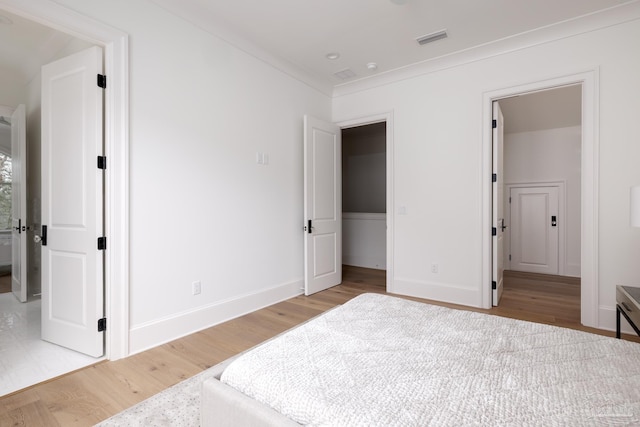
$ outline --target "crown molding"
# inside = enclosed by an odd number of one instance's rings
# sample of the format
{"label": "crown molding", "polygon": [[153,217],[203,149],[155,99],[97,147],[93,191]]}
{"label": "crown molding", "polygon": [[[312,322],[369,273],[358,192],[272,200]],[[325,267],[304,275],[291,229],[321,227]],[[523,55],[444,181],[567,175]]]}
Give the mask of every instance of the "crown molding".
{"label": "crown molding", "polygon": [[325,95],[331,97],[333,90],[333,85],[315,77],[311,71],[306,71],[294,64],[270,53],[244,37],[229,27],[226,23],[219,19],[215,19],[210,12],[198,2],[182,2],[178,0],[150,0],[155,4],[169,13],[182,19],[236,48],[269,65]]}
{"label": "crown molding", "polygon": [[456,52],[420,62],[365,78],[334,86],[333,98],[347,95],[436,72],[501,55],[590,32],[640,19],[640,0],[630,2],[554,24],[546,26]]}

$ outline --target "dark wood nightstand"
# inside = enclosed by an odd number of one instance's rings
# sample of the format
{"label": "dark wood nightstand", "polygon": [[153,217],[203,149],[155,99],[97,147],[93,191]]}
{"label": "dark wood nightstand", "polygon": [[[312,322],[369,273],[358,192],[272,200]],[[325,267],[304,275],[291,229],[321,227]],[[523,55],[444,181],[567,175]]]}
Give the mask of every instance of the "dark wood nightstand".
{"label": "dark wood nightstand", "polygon": [[624,286],[618,285],[616,288],[616,338],[620,338],[621,334],[620,315],[621,313],[640,337],[640,331],[637,325],[640,325],[640,288],[636,287]]}

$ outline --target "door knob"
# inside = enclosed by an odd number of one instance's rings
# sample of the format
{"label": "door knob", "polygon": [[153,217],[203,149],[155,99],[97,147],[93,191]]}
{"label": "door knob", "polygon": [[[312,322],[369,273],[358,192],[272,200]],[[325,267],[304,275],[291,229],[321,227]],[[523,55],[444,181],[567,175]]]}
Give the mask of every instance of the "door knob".
{"label": "door knob", "polygon": [[500,227],[502,232],[503,232],[509,227],[504,224],[504,219],[501,219],[501,223]]}

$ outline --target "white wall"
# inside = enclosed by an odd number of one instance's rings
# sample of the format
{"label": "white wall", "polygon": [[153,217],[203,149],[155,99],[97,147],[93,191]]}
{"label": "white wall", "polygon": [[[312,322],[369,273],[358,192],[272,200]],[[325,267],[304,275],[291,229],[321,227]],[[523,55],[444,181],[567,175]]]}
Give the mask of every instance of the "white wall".
{"label": "white wall", "polygon": [[[130,37],[130,316],[131,325],[130,350],[135,352],[300,293],[303,279],[302,189],[302,116],[310,114],[326,120],[330,119],[330,98],[148,2],[141,0],[118,0],[106,2],[91,0],[61,0],[62,4],[128,33]],[[256,165],[255,151],[269,153],[269,166]],[[193,281],[202,281],[202,295],[192,296]]]}
{"label": "white wall", "polygon": [[[483,93],[591,70],[599,70],[599,172],[598,297],[600,308],[599,327],[614,328],[615,285],[638,283],[640,276],[640,231],[628,227],[629,187],[640,182],[640,143],[640,56],[635,54],[640,48],[640,23],[636,20],[602,29],[516,50],[486,58],[336,97],[333,103],[333,119],[337,122],[387,111],[394,111],[394,207],[405,206],[407,215],[395,215],[393,249],[395,260],[392,280],[395,290],[425,297],[477,306],[481,305],[484,286],[482,282],[482,183],[487,178],[482,176]],[[429,267],[432,262],[439,262],[439,274],[431,273]]]}
{"label": "white wall", "polygon": [[386,214],[382,213],[349,213],[345,212],[342,216],[342,262],[346,265],[377,269],[386,269]]}
{"label": "white wall", "polygon": [[[581,249],[580,245],[581,185],[581,126],[564,128],[505,134],[504,139],[504,177],[505,185],[512,184],[560,182],[565,182],[565,200],[559,203],[565,203],[566,218],[560,219],[565,235],[565,253],[559,258],[565,261],[560,267],[560,274],[580,277]],[[508,202],[504,209],[509,209]],[[507,194],[505,200],[509,200]]]}

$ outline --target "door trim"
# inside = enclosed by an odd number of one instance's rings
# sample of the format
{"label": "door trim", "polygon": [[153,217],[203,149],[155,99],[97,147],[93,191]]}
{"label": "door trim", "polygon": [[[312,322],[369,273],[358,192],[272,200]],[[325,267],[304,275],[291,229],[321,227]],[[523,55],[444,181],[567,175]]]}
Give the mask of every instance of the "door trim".
{"label": "door trim", "polygon": [[394,252],[394,208],[395,204],[394,199],[394,146],[393,133],[394,125],[393,120],[394,114],[393,110],[390,111],[356,118],[335,123],[342,129],[344,129],[377,123],[386,122],[386,228],[386,261],[387,265],[386,272],[386,292],[394,293],[394,260],[393,256]]}
{"label": "door trim", "polygon": [[0,9],[34,21],[103,47],[105,72],[108,77],[108,83],[105,93],[104,122],[105,132],[105,154],[109,159],[109,168],[106,172],[105,193],[105,228],[109,241],[109,249],[105,254],[105,312],[108,319],[108,327],[106,335],[106,358],[114,360],[126,357],[129,353],[129,186],[129,113],[128,109],[129,92],[128,35],[91,18],[52,2],[43,0],[35,0],[28,2],[20,0],[0,0]]}
{"label": "door trim", "polygon": [[599,327],[598,295],[599,285],[598,279],[599,261],[598,251],[599,161],[599,105],[598,101],[599,85],[599,68],[591,70],[523,84],[489,91],[483,93],[482,117],[483,121],[482,162],[480,181],[482,200],[482,231],[482,264],[481,268],[482,306],[490,309],[491,299],[491,201],[492,197],[491,182],[491,141],[492,129],[491,124],[492,102],[508,97],[570,85],[582,84],[582,111],[581,190],[582,194],[581,207],[581,322],[584,326]]}

